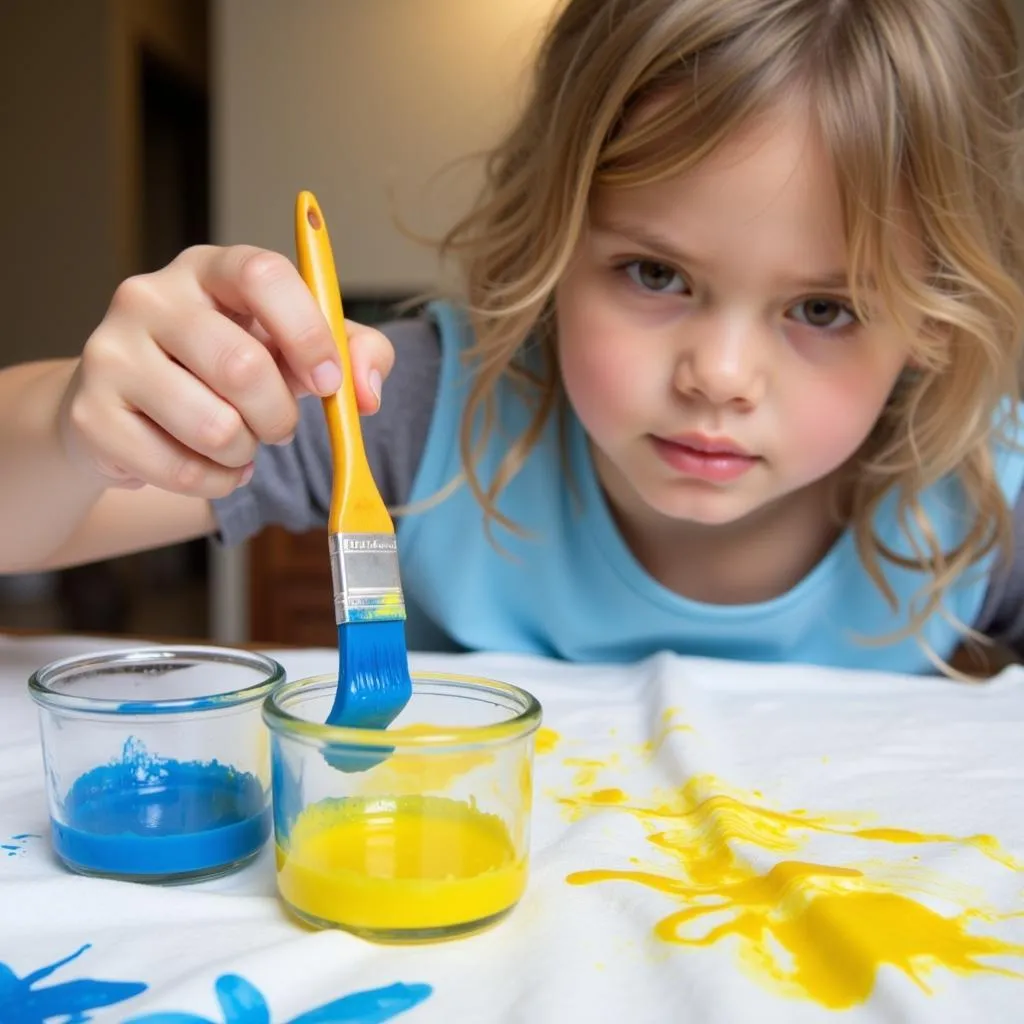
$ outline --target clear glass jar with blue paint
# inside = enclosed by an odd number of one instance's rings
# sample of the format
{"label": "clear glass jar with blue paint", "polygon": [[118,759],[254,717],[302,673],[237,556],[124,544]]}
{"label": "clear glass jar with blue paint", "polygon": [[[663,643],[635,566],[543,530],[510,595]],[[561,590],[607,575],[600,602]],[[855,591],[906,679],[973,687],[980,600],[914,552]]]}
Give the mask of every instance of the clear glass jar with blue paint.
{"label": "clear glass jar with blue paint", "polygon": [[261,717],[262,699],[286,677],[278,662],[257,653],[207,646],[157,646],[95,652],[51,662],[30,676],[29,691],[38,705],[53,849],[61,861],[76,873],[140,882],[171,883],[194,881],[234,871],[254,859],[266,842],[271,830],[269,742]]}

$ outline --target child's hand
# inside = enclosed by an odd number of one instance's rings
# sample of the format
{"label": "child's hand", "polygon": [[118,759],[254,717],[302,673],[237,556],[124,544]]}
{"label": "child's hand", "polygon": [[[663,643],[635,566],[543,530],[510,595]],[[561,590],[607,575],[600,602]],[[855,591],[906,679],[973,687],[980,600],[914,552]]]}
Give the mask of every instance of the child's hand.
{"label": "child's hand", "polygon": [[[298,425],[297,395],[334,393],[342,379],[335,344],[326,322],[296,269],[283,255],[250,247],[200,247],[188,249],[159,272],[128,279],[118,287],[105,317],[87,343],[62,401],[61,427],[68,452],[114,486],[129,487],[151,484],[169,491],[208,498],[222,496],[248,480],[258,443],[286,443]],[[390,371],[395,353],[381,332],[349,322],[350,353],[359,407],[365,413],[377,411],[381,383]]]}

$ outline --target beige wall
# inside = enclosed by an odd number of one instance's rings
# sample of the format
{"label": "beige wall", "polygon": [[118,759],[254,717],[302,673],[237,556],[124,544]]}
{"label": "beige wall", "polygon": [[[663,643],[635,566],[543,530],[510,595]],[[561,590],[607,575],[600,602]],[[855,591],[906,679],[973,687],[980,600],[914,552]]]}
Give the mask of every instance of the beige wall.
{"label": "beige wall", "polygon": [[1009,0],[1011,7],[1017,26],[1018,38],[1024,40],[1024,0]]}
{"label": "beige wall", "polygon": [[315,190],[327,215],[343,290],[373,292],[421,288],[435,279],[434,254],[404,238],[394,223],[395,210],[417,231],[443,230],[468,203],[479,182],[478,171],[461,170],[430,187],[430,180],[447,162],[488,145],[507,123],[522,93],[524,65],[555,0],[214,0],[215,206],[218,240],[263,245],[293,254],[291,216],[294,194],[303,187]]}
{"label": "beige wall", "polygon": [[114,126],[108,114],[110,80],[108,23],[102,3],[66,3],[61,0],[4,0],[0,17],[0,136],[4,141],[0,172],[0,241],[4,250],[0,287],[0,303],[3,309],[3,334],[0,338],[0,364],[41,356],[70,354],[80,349],[86,333],[99,318],[117,279],[115,244]]}
{"label": "beige wall", "polygon": [[28,359],[76,354],[100,319],[119,280],[138,269],[136,60],[138,41],[146,41],[198,82],[205,73],[205,54],[197,45],[199,6],[191,0],[0,0],[0,138],[4,142],[0,167],[0,247],[3,253],[0,299],[4,319],[0,342],[0,366]]}

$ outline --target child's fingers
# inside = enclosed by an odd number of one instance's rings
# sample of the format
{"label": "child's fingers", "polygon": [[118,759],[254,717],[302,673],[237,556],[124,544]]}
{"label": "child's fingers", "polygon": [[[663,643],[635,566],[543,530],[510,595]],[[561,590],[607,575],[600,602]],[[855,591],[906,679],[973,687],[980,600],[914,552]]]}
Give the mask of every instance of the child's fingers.
{"label": "child's fingers", "polygon": [[[244,467],[254,458],[258,442],[240,411],[186,369],[154,351],[151,359],[147,356],[144,361],[156,363],[155,371],[147,377],[142,375],[134,377],[124,392],[125,401],[183,446],[221,466],[232,468]],[[291,395],[286,395],[287,401],[292,402]]]}
{"label": "child's fingers", "polygon": [[[180,440],[213,459],[227,465],[240,465],[250,460],[252,436],[265,443],[279,443],[292,437],[298,421],[298,406],[276,361],[263,342],[215,310],[199,307],[188,316],[170,320],[156,331],[156,344],[194,375],[192,388],[183,378],[191,375],[177,366],[178,376],[161,377],[161,390],[167,392],[166,412],[152,418]],[[177,426],[185,415],[192,417],[196,429],[182,432]],[[141,405],[141,397],[130,399]]]}
{"label": "child's fingers", "polygon": [[115,468],[118,475],[125,481],[140,480],[171,492],[211,499],[227,495],[251,476],[251,465],[231,468],[216,464],[178,442],[141,413],[122,408],[109,413],[109,422],[103,425],[102,432],[106,441],[102,463]]}
{"label": "child's fingers", "polygon": [[349,349],[358,407],[363,414],[375,413],[380,406],[382,385],[390,373],[394,362],[394,350],[386,336],[378,330],[346,320]]}
{"label": "child's fingers", "polygon": [[236,246],[225,249],[203,249],[194,258],[199,284],[216,302],[230,310],[255,316],[266,331],[296,377],[311,392],[322,396],[335,392],[340,385],[341,373],[336,347],[329,328],[316,302],[295,267],[281,254],[246,246]]}

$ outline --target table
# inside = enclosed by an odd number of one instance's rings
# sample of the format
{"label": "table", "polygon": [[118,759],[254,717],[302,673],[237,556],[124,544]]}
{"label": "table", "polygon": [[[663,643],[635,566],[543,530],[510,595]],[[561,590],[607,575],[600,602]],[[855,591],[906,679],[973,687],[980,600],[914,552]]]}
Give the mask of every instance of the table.
{"label": "table", "polygon": [[[244,1024],[407,1021],[411,1024],[591,1022],[755,1022],[1024,1021],[1024,668],[1009,668],[985,684],[659,656],[631,666],[575,666],[509,655],[415,656],[414,666],[488,675],[530,688],[545,706],[545,726],[536,763],[531,878],[525,898],[510,918],[491,931],[457,942],[409,948],[375,946],[343,933],[310,931],[292,921],[275,898],[271,849],[237,875],[190,886],[163,888],[74,877],[50,853],[35,709],[24,686],[30,671],[53,658],[118,643],[84,638],[0,636],[0,1020],[7,1024],[65,1024],[89,1021]],[[272,652],[294,678],[334,668],[331,650],[288,650]]]}

